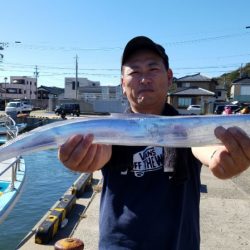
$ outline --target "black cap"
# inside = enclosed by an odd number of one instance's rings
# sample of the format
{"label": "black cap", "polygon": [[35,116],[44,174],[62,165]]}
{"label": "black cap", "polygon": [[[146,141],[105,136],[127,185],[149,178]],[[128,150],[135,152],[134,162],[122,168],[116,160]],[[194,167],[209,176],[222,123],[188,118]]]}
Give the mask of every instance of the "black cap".
{"label": "black cap", "polygon": [[157,44],[150,39],[150,38],[143,36],[137,36],[129,41],[125,47],[122,57],[122,65],[124,65],[129,58],[136,52],[140,50],[150,50],[154,52],[160,56],[163,60],[167,70],[169,67],[169,62],[167,54],[166,55],[165,50],[161,45]]}

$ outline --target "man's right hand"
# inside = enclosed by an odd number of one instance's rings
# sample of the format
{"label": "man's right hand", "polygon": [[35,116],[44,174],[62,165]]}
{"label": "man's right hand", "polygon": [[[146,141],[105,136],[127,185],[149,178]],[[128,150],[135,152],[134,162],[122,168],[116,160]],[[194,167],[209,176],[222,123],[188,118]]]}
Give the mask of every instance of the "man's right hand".
{"label": "man's right hand", "polygon": [[108,145],[92,144],[94,136],[89,134],[85,136],[81,135],[76,135],[69,138],[64,144],[59,147],[58,153],[58,157],[63,164],[70,169],[74,171],[83,172],[93,172],[103,167],[110,159],[112,151],[112,145]]}

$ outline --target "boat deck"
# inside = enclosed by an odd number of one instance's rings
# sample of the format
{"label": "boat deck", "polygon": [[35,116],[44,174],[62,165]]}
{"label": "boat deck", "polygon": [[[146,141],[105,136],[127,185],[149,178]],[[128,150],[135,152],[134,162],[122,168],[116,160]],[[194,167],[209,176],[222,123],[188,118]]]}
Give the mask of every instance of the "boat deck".
{"label": "boat deck", "polygon": [[[0,223],[4,220],[14,206],[17,200],[17,196],[19,195],[23,185],[24,179],[25,181],[25,164],[24,159],[20,158],[18,161],[16,158],[12,158],[12,159],[1,162],[0,163],[0,183],[2,183],[3,191],[1,191],[0,196]],[[11,188],[12,176],[12,164],[15,168],[15,179],[13,182],[13,188]],[[15,164],[16,160],[18,165]]]}

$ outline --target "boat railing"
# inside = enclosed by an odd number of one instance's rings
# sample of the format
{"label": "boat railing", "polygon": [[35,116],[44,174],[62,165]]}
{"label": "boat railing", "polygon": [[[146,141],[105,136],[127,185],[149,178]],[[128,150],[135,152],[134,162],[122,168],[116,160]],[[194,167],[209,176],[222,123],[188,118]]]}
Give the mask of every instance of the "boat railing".
{"label": "boat railing", "polygon": [[18,126],[17,128],[16,123],[10,116],[6,116],[5,125],[7,129],[7,133],[11,140],[12,139],[14,138],[17,137],[18,133]]}
{"label": "boat railing", "polygon": [[[18,129],[15,122],[10,116],[6,115],[5,115],[0,118],[0,122],[6,127],[6,135],[8,138],[8,140],[17,137],[18,133]],[[21,156],[17,157],[16,158],[12,163],[11,161],[10,165],[1,172],[0,175],[1,176],[8,170],[11,168],[12,168],[11,181],[10,188],[9,188],[11,192],[14,188],[14,184],[17,178],[17,171],[21,170],[20,169],[20,157]]]}
{"label": "boat railing", "polygon": [[8,189],[12,192],[15,187],[14,184],[17,179],[17,171],[20,171],[20,164],[21,158],[20,156],[18,157],[6,168],[0,173],[0,177],[1,176],[7,171],[11,168],[12,168],[11,181],[10,188]]}
{"label": "boat railing", "polygon": [[4,126],[6,129],[6,133],[8,137],[8,139],[12,139],[16,137],[18,134],[18,126],[17,128],[16,123],[13,118],[7,115],[3,115],[5,116],[1,116],[0,119],[1,126]]}

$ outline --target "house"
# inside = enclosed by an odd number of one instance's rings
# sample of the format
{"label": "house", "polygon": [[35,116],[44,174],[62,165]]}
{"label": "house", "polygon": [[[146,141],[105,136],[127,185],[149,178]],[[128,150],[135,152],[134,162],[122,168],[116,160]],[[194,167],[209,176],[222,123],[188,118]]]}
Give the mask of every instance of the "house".
{"label": "house", "polygon": [[194,87],[198,87],[209,90],[213,92],[215,91],[217,83],[215,80],[200,74],[201,73],[196,73],[198,74],[189,75],[176,79],[175,84],[176,82],[177,88],[177,89],[181,88]]}
{"label": "house", "polygon": [[[191,87],[190,87],[175,91],[174,93],[170,93],[169,96],[169,102],[182,114],[188,113],[186,110],[189,105],[196,104],[201,105],[203,110],[207,112],[212,112],[213,107],[212,104],[214,102],[215,98],[215,93],[211,91],[195,86]],[[212,105],[209,108],[208,105]]]}
{"label": "house", "polygon": [[250,103],[250,78],[249,76],[246,76],[239,78],[233,81],[232,84],[230,92],[230,97],[234,100],[241,102],[245,102]]}
{"label": "house", "polygon": [[54,110],[56,103],[57,105],[58,99],[63,99],[64,97],[64,90],[63,88],[53,87],[49,87],[42,85],[41,86],[37,88],[37,95],[36,106],[43,109],[47,109],[49,106],[49,110]]}
{"label": "house", "polygon": [[53,87],[49,87],[42,85],[41,86],[37,88],[37,99],[49,99],[49,96],[58,97],[56,98],[63,96],[64,92],[64,89],[63,88]]}
{"label": "house", "polygon": [[213,104],[217,98],[222,99],[227,98],[223,87],[218,85],[217,81],[215,79],[204,76],[199,73],[191,75],[189,75],[176,79],[175,79],[174,83],[176,87],[176,89],[168,93],[168,102],[172,104],[180,113],[185,113],[185,111],[189,105],[201,105],[204,112],[212,112]]}

